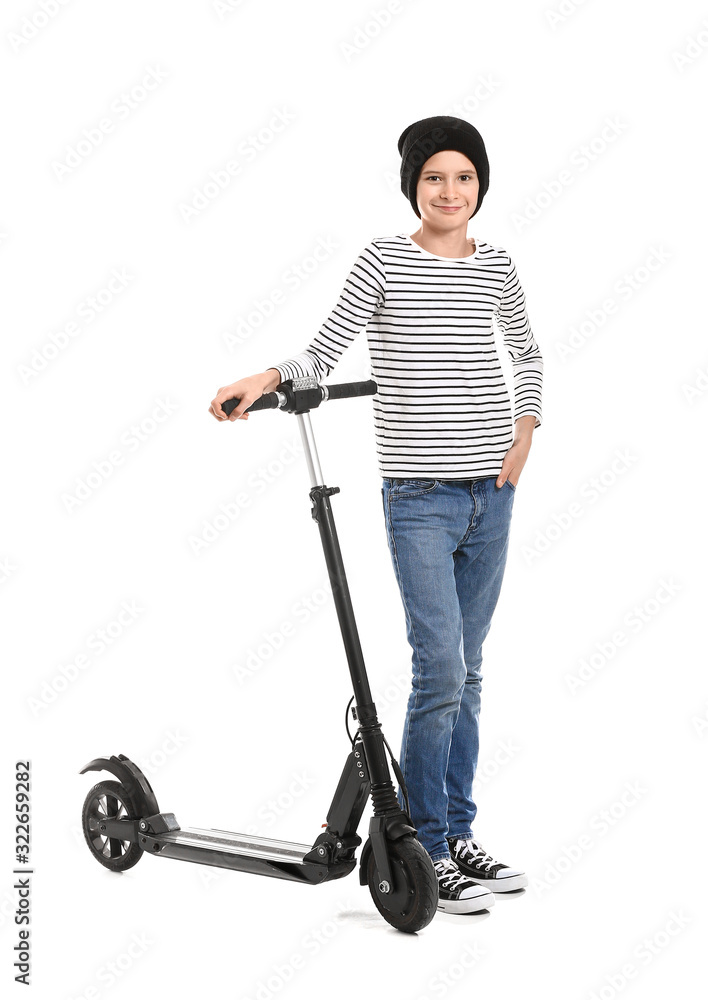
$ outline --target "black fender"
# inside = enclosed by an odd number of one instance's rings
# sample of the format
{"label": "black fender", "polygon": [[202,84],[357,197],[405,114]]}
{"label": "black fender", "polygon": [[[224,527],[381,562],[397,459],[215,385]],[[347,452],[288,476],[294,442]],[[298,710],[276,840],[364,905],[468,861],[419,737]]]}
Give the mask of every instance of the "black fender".
{"label": "black fender", "polygon": [[372,847],[370,838],[367,838],[360,856],[359,875],[359,881],[362,886],[367,884],[367,876],[369,855],[372,853]]}
{"label": "black fender", "polygon": [[140,816],[152,816],[160,812],[156,798],[148,780],[138,766],[123,754],[116,756],[95,758],[82,768],[79,773],[84,773],[91,770],[95,771],[106,770],[116,776],[134,801]]}
{"label": "black fender", "polygon": [[[408,815],[402,812],[397,816],[386,817],[386,839],[391,842],[408,835],[417,836],[417,830],[412,824]],[[370,835],[365,843],[360,856],[359,875],[360,885],[366,885],[369,856],[373,849]]]}

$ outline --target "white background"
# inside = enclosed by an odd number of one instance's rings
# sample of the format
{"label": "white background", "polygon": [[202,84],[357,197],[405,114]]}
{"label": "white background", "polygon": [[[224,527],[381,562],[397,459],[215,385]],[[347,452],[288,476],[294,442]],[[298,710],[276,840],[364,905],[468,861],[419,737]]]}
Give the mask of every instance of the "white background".
{"label": "white background", "polygon": [[[704,790],[708,701],[704,646],[706,346],[703,313],[706,164],[703,143],[708,34],[705,4],[680,0],[656,18],[643,3],[347,3],[165,2],[3,4],[1,273],[5,356],[0,389],[3,434],[2,611],[5,624],[0,847],[0,979],[13,987],[14,761],[31,758],[33,779],[33,997],[57,999],[162,995],[249,998],[371,995],[580,998],[698,996],[699,947],[705,939]],[[353,261],[370,238],[417,230],[419,222],[399,188],[397,138],[408,123],[435,113],[460,115],[480,129],[490,158],[490,189],[468,235],[508,249],[516,263],[545,367],[543,418],[517,489],[506,579],[486,646],[476,836],[496,857],[529,873],[529,889],[472,918],[439,914],[417,937],[396,933],[380,918],[357,876],[317,888],[169,861],[147,860],[118,877],[91,859],[79,827],[83,798],[100,775],[77,773],[94,756],[124,753],[145,767],[161,806],[186,826],[213,826],[311,842],[323,821],[347,751],[343,720],[349,682],[293,419],[271,413],[220,425],[206,411],[217,388],[304,350],[334,305]],[[333,504],[365,654],[389,741],[399,748],[411,653],[385,538],[370,400],[352,400],[316,411],[312,418],[326,481],[342,488]],[[368,378],[368,351],[362,335],[328,381]],[[198,553],[194,546],[224,505],[233,515]],[[96,146],[82,142],[108,118],[113,126]],[[87,302],[98,294],[105,305],[92,316]],[[241,169],[224,182],[229,160]],[[316,246],[331,247],[315,266]]]}

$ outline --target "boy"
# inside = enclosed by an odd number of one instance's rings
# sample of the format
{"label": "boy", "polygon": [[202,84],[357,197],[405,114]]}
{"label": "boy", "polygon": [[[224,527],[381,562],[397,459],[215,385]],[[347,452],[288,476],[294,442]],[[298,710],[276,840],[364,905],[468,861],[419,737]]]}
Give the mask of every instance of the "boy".
{"label": "boy", "polygon": [[[459,118],[436,116],[413,123],[400,135],[401,187],[422,223],[416,233],[376,238],[365,247],[352,268],[337,304],[308,348],[278,365],[220,389],[209,409],[218,420],[248,418],[245,408],[285,379],[310,375],[323,381],[358,334],[367,327],[372,377],[378,386],[373,405],[387,539],[404,608],[413,669],[400,757],[413,822],[439,876],[439,909],[465,914],[490,907],[496,892],[512,891],[528,885],[526,874],[494,860],[471,835],[477,811],[471,792],[478,759],[482,648],[499,595],[506,562],[511,514],[519,477],[529,453],[533,430],[541,424],[542,358],[532,332],[515,265],[505,250],[466,236],[468,222],[477,212],[488,188],[489,165],[482,137],[472,125]],[[512,360],[516,420],[494,344],[493,318],[499,323]],[[227,419],[221,403],[240,396],[240,404]]]}

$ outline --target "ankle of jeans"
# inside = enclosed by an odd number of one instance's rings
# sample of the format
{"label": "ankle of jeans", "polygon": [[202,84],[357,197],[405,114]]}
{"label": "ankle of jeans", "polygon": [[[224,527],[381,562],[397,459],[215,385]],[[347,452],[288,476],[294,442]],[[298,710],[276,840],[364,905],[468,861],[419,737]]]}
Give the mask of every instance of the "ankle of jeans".
{"label": "ankle of jeans", "polygon": [[434,863],[438,861],[447,859],[451,859],[451,856],[448,851],[447,853],[443,853],[435,856],[431,856],[431,861]]}

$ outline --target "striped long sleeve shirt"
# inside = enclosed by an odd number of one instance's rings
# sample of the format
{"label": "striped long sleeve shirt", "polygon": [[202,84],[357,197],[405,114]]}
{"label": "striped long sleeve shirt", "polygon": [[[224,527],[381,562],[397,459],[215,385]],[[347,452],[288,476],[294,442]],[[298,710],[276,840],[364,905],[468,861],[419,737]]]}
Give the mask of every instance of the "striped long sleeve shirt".
{"label": "striped long sleeve shirt", "polygon": [[[373,398],[375,434],[380,474],[384,477],[407,478],[463,479],[497,475],[513,439],[513,419],[534,414],[540,427],[543,360],[531,329],[522,288],[513,261],[505,250],[475,239],[476,251],[465,258],[445,258],[426,252],[405,234],[372,239],[355,261],[337,303],[310,344],[302,352],[274,366],[284,379],[311,376],[322,382],[361,331],[367,329],[372,376],[379,388]],[[511,359],[515,411],[512,419],[512,405],[494,340],[493,322],[498,324]]]}

